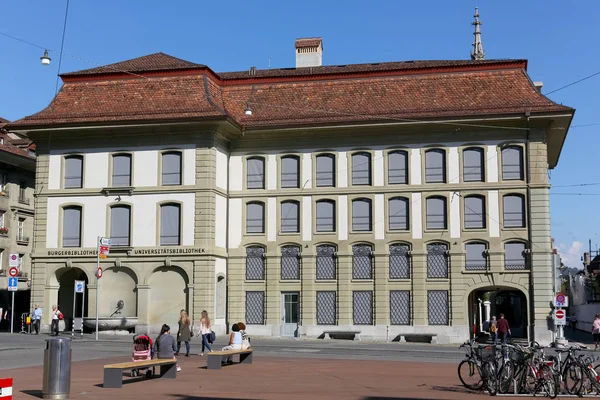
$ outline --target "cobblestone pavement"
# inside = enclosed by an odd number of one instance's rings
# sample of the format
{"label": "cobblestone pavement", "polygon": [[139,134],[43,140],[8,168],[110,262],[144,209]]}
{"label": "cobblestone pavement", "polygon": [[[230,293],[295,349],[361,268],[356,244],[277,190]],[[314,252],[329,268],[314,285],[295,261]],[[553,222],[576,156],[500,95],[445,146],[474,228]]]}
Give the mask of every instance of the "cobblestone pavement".
{"label": "cobblestone pavement", "polygon": [[[182,369],[175,380],[163,379],[124,378],[123,389],[102,389],[103,364],[124,361],[123,357],[72,363],[71,399],[164,399],[187,400],[222,399],[349,399],[372,400],[377,399],[398,400],[421,399],[472,399],[490,396],[471,392],[460,386],[454,365],[439,363],[417,363],[386,361],[366,361],[296,358],[274,358],[262,355],[257,350],[252,364],[227,366],[218,371],[205,369],[206,357],[179,357]],[[41,397],[43,368],[34,367],[2,371],[2,375],[14,377],[14,399],[33,399]]]}

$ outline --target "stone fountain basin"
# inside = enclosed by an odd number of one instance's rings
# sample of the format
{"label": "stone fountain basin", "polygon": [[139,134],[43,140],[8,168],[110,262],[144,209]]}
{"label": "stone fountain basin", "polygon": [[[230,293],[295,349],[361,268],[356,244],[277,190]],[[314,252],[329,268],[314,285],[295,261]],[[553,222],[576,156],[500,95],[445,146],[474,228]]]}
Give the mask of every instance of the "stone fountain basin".
{"label": "stone fountain basin", "polygon": [[[137,325],[138,319],[137,317],[131,317],[116,316],[112,317],[98,317],[98,331],[105,331],[126,330],[133,329]],[[95,330],[96,322],[96,317],[84,317],[83,322],[85,327]]]}

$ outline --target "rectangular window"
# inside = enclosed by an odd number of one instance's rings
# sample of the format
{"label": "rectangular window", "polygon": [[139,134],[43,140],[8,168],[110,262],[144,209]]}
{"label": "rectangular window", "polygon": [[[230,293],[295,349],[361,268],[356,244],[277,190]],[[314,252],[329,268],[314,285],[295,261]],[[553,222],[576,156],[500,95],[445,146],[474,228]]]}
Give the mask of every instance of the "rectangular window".
{"label": "rectangular window", "polygon": [[483,149],[477,148],[471,148],[463,151],[463,180],[466,182],[484,182],[484,153]]}
{"label": "rectangular window", "polygon": [[[113,156],[112,186],[124,187],[131,186],[131,156],[126,154],[127,155],[117,155]],[[165,167],[163,163],[163,173]],[[163,155],[163,162],[165,159]],[[168,169],[171,166],[167,166]],[[167,163],[169,162],[167,158]]]}
{"label": "rectangular window", "polygon": [[440,230],[447,229],[446,199],[441,197],[431,197],[426,199],[426,229],[436,230]]}
{"label": "rectangular window", "polygon": [[246,233],[265,233],[265,208],[264,203],[255,202],[257,203],[248,203],[246,207]]}
{"label": "rectangular window", "polygon": [[246,291],[246,301],[245,320],[248,325],[264,325],[264,311],[265,303],[264,305],[265,291]]}
{"label": "rectangular window", "polygon": [[321,245],[317,246],[316,265],[316,280],[336,280],[336,268],[335,247],[330,245]]}
{"label": "rectangular window", "polygon": [[410,279],[410,257],[409,253],[410,249],[408,245],[404,244],[393,244],[389,246],[389,275],[390,279]]}
{"label": "rectangular window", "polygon": [[161,206],[161,218],[160,241],[160,246],[165,246],[180,245],[180,234],[181,230],[180,225],[181,221],[180,206],[177,204],[167,204]]}
{"label": "rectangular window", "polygon": [[19,202],[22,203],[26,203],[26,182],[24,181],[20,181],[19,190]]}
{"label": "rectangular window", "polygon": [[388,184],[408,184],[408,159],[407,152],[403,151],[396,151],[394,152],[390,152],[388,156]]}
{"label": "rectangular window", "polygon": [[502,180],[524,180],[523,161],[523,148],[519,146],[510,146],[502,149]]}
{"label": "rectangular window", "polygon": [[367,199],[357,199],[352,201],[352,231],[371,231],[372,229],[371,200]]}
{"label": "rectangular window", "polygon": [[317,170],[316,175],[316,187],[335,187],[335,156],[330,154],[324,154],[316,157],[316,166]]}
{"label": "rectangular window", "polygon": [[354,325],[373,325],[373,291],[353,291],[353,319]]}
{"label": "rectangular window", "polygon": [[503,198],[503,223],[504,227],[516,228],[520,228],[525,227],[525,210],[524,197],[521,195],[505,195]]}
{"label": "rectangular window", "polygon": [[287,201],[281,203],[281,232],[288,233],[298,233],[300,230],[300,210],[299,203],[294,201]]}
{"label": "rectangular window", "polygon": [[317,325],[337,325],[336,320],[336,291],[316,291],[316,307]]}
{"label": "rectangular window", "polygon": [[505,244],[505,270],[523,270],[527,269],[527,266],[525,252],[525,244],[520,242],[511,242]]}
{"label": "rectangular window", "polygon": [[25,219],[20,218],[18,222],[18,229],[17,236],[17,240],[22,241],[24,240],[24,231]]}
{"label": "rectangular window", "polygon": [[287,156],[281,158],[281,188],[299,188],[300,184],[300,172],[299,174],[300,163],[299,158],[295,156]]}
{"label": "rectangular window", "polygon": [[373,277],[372,250],[372,246],[364,244],[359,245],[355,245],[352,247],[353,251],[353,279],[372,279]]}
{"label": "rectangular window", "polygon": [[5,173],[0,173],[0,191],[5,192],[7,188],[8,180],[8,175]]}
{"label": "rectangular window", "polygon": [[247,189],[265,189],[265,163],[264,159],[259,157],[253,158],[247,158]]}
{"label": "rectangular window", "polygon": [[466,270],[478,271],[487,270],[487,264],[486,245],[483,243],[470,243],[465,245],[466,251]]}
{"label": "rectangular window", "polygon": [[317,201],[316,206],[316,232],[335,232],[336,229],[335,224],[336,224],[335,217],[335,202],[328,200],[321,201]]}
{"label": "rectangular window", "polygon": [[81,217],[82,211],[81,207],[69,207],[63,209],[63,247],[81,247]]}
{"label": "rectangular window", "polygon": [[391,198],[388,203],[389,221],[389,230],[409,230],[409,218],[408,207],[409,203],[407,198]]}
{"label": "rectangular window", "polygon": [[464,198],[465,229],[482,229],[486,228],[486,221],[485,198],[481,196],[468,196]]}
{"label": "rectangular window", "polygon": [[260,246],[252,246],[246,248],[246,280],[265,280],[265,261],[264,256],[265,252],[265,248]]}
{"label": "rectangular window", "polygon": [[70,156],[65,158],[65,169],[64,188],[82,188],[83,164],[83,156]]}
{"label": "rectangular window", "polygon": [[447,256],[448,246],[444,243],[427,244],[427,278],[448,278],[448,254]]}
{"label": "rectangular window", "polygon": [[371,157],[369,153],[356,153],[352,155],[352,185],[371,185]]}
{"label": "rectangular window", "polygon": [[25,254],[21,254],[23,253],[19,254],[19,261],[18,259],[19,264],[18,267],[20,271],[22,271],[24,262]]}
{"label": "rectangular window", "polygon": [[0,212],[0,228],[4,228],[5,226],[5,212],[1,211]]}
{"label": "rectangular window", "polygon": [[404,290],[394,290],[390,292],[390,323],[393,325],[410,325],[410,313],[411,309],[410,304],[410,291]]}
{"label": "rectangular window", "polygon": [[430,150],[425,153],[425,179],[426,183],[446,183],[446,162],[445,160],[446,154],[444,150],[435,149],[437,150]]}
{"label": "rectangular window", "polygon": [[177,152],[171,152],[167,153],[162,153],[162,186],[173,185],[181,185],[182,183],[181,177],[182,165],[182,157],[181,153]]}
{"label": "rectangular window", "polygon": [[110,234],[112,246],[130,246],[130,206],[113,206],[111,209],[111,227]]}
{"label": "rectangular window", "polygon": [[284,246],[281,250],[281,280],[300,280],[300,248],[297,246]]}
{"label": "rectangular window", "polygon": [[448,291],[442,290],[428,290],[428,319],[429,325],[449,325],[449,312]]}

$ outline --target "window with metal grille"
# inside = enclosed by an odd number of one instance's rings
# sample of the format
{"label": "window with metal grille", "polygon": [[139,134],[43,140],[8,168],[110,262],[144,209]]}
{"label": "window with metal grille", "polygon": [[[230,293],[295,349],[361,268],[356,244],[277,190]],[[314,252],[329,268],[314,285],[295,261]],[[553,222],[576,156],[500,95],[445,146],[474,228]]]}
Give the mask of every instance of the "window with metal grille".
{"label": "window with metal grille", "polygon": [[119,155],[114,155],[113,158],[112,185],[113,186],[131,186],[131,155],[127,154],[123,154]]}
{"label": "window with metal grille", "polygon": [[331,154],[321,154],[316,157],[316,187],[335,187],[335,156]]}
{"label": "window with metal grille", "polygon": [[353,291],[353,319],[354,325],[373,325],[373,291]]}
{"label": "window with metal grille", "polygon": [[62,243],[63,247],[81,247],[81,238],[82,218],[81,220],[82,212],[82,208],[78,206],[70,206],[63,209],[63,232]]}
{"label": "window with metal grille", "polygon": [[281,158],[281,188],[298,188],[300,185],[300,160],[298,156],[285,156]]}
{"label": "window with metal grille", "polygon": [[300,231],[300,209],[299,202],[295,201],[286,201],[281,203],[281,232],[290,233],[296,233]]}
{"label": "window with metal grille", "polygon": [[448,249],[448,245],[444,243],[433,243],[427,245],[427,278],[448,278],[448,258],[447,253]]}
{"label": "window with metal grille", "polygon": [[161,210],[160,245],[180,245],[181,241],[180,239],[181,227],[181,206],[178,204],[165,204],[161,206]]}
{"label": "window with metal grille", "polygon": [[389,275],[390,279],[410,279],[410,246],[406,244],[401,244],[398,243],[389,245]]}
{"label": "window with metal grille", "polygon": [[446,160],[445,162],[446,155],[445,151],[440,149],[436,149],[432,150],[428,150],[425,154],[425,179],[426,183],[446,183]]}
{"label": "window with metal grille", "polygon": [[388,207],[389,217],[389,230],[409,230],[409,202],[407,198],[401,197],[397,197],[389,199]]}
{"label": "window with metal grille", "polygon": [[316,249],[316,280],[336,280],[336,248],[331,245],[319,245]]}
{"label": "window with metal grille", "polygon": [[410,303],[410,291],[406,290],[394,290],[390,292],[390,323],[393,325],[410,325],[410,312],[411,308]]}
{"label": "window with metal grille", "polygon": [[486,251],[487,247],[485,243],[469,243],[465,245],[466,253],[466,261],[465,270],[478,271],[486,270],[488,265],[487,260],[487,256]]}
{"label": "window with metal grille", "polygon": [[356,199],[352,201],[352,231],[372,231],[372,221],[371,200],[362,198],[360,199]]}
{"label": "window with metal grille", "polygon": [[64,188],[82,188],[83,174],[83,156],[69,156],[65,158],[65,165]]}
{"label": "window with metal grille", "polygon": [[502,149],[502,180],[524,180],[523,161],[523,148],[520,146],[508,146]]}
{"label": "window with metal grille", "polygon": [[281,280],[300,280],[300,246],[289,245],[281,247]]}
{"label": "window with metal grille", "polygon": [[485,198],[482,196],[468,196],[464,198],[464,207],[465,229],[482,229],[486,228],[486,217]]}
{"label": "window with metal grille", "polygon": [[321,200],[316,202],[316,232],[335,232],[336,228],[335,209],[335,202],[332,200]]}
{"label": "window with metal grille", "polygon": [[182,154],[179,152],[170,152],[162,154],[162,185],[181,185],[182,181],[181,179],[182,163]]}
{"label": "window with metal grille", "polygon": [[368,153],[361,152],[363,153],[356,153],[352,155],[352,185],[371,185],[371,155]]}
{"label": "window with metal grille", "polygon": [[124,205],[118,205],[111,207],[111,228],[110,230],[111,246],[130,246],[131,209],[130,206]]}
{"label": "window with metal grille", "polygon": [[449,306],[448,291],[444,290],[428,290],[428,321],[429,325],[449,325]]}
{"label": "window with metal grille", "polygon": [[261,157],[252,157],[247,159],[247,189],[265,189],[265,159]]}
{"label": "window with metal grille", "polygon": [[260,202],[252,202],[247,204],[246,209],[246,233],[265,233],[265,207],[264,203]]}
{"label": "window with metal grille", "polygon": [[388,154],[388,184],[408,184],[408,156],[406,151],[393,151]]}
{"label": "window with metal grille", "polygon": [[336,318],[336,291],[316,291],[316,307],[317,325],[337,325]]}
{"label": "window with metal grille", "polygon": [[264,256],[265,252],[265,248],[261,246],[250,246],[246,248],[246,280],[265,280],[265,260]]}
{"label": "window with metal grille", "polygon": [[443,229],[447,229],[447,216],[446,197],[429,197],[426,201],[426,229],[436,230]]}
{"label": "window with metal grille", "polygon": [[482,182],[485,180],[484,175],[484,150],[481,148],[468,148],[463,151],[463,180],[466,182]]}
{"label": "window with metal grille", "polygon": [[353,254],[353,279],[373,279],[372,250],[372,246],[367,244],[360,244],[352,246]]}
{"label": "window with metal grille", "polygon": [[523,270],[527,269],[527,264],[525,251],[526,247],[524,243],[520,242],[509,242],[504,244],[505,250],[505,270]]}
{"label": "window with metal grille", "polygon": [[265,294],[264,291],[246,291],[246,303],[245,318],[246,324],[253,325],[263,325],[264,323]]}
{"label": "window with metal grille", "polygon": [[511,194],[503,196],[503,223],[504,227],[525,227],[525,203],[523,195],[515,194]]}

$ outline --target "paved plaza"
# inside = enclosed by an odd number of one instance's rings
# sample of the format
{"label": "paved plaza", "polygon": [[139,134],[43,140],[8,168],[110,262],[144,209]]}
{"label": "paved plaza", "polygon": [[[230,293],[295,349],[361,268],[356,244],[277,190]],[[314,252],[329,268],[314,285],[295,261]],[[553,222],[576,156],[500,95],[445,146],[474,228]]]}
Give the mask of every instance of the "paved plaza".
{"label": "paved plaza", "polygon": [[[463,354],[457,347],[424,344],[310,340],[255,339],[252,344],[255,349],[253,364],[228,366],[219,371],[206,370],[206,356],[178,357],[182,369],[175,380],[165,379],[147,380],[125,376],[123,389],[106,389],[102,388],[103,364],[129,361],[131,356],[131,337],[102,338],[96,343],[91,335],[73,341],[73,354],[71,392],[71,399],[131,399],[136,398],[159,399],[341,399],[463,399],[489,397],[463,389],[457,377],[456,367]],[[30,399],[41,398],[44,342],[46,335],[37,336],[0,334],[0,377],[13,377],[14,399]],[[193,352],[198,353],[198,342],[193,342]],[[216,347],[224,344],[219,342]]]}

